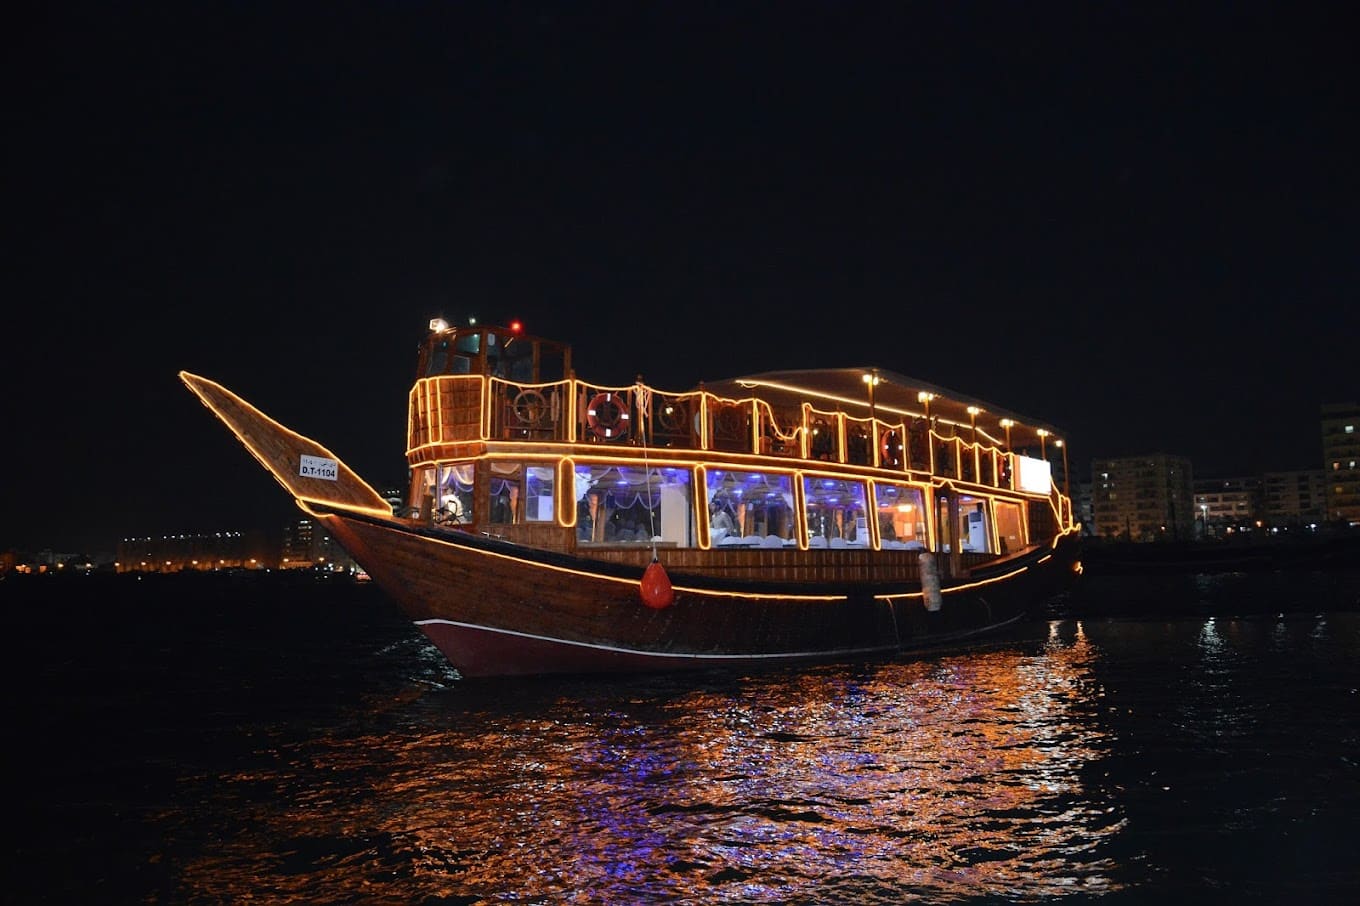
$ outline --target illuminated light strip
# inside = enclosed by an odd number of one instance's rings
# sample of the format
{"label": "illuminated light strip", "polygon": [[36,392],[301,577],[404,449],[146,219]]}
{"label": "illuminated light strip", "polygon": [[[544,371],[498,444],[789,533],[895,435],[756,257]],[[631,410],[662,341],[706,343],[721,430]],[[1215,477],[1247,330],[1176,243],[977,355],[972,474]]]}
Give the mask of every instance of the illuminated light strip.
{"label": "illuminated light strip", "polygon": [[[867,407],[867,401],[861,398],[848,397],[811,389],[803,386],[765,380],[755,381],[737,380],[740,386],[753,388],[763,386],[786,391],[796,394],[852,405],[858,407]],[[899,408],[886,404],[876,403],[875,409],[894,413],[902,416],[925,417],[925,412]],[[957,421],[937,414],[930,419],[935,423],[949,425],[961,428],[972,427],[968,422]],[[981,427],[978,431],[999,444],[1000,442],[986,434]],[[952,402],[958,402],[948,397],[936,395],[932,398],[948,399]]]}
{"label": "illuminated light strip", "polygon": [[1077,532],[1080,530],[1079,525],[1075,524],[1061,531],[1054,537],[1050,543],[1051,548],[1055,550],[1062,538],[1069,534]]}
{"label": "illuminated light strip", "polygon": [[500,385],[511,388],[528,389],[540,389],[558,386],[562,387],[564,391],[569,390],[572,382],[568,379],[538,383],[527,383],[510,381],[503,378],[493,377],[489,379],[492,385]]}
{"label": "illuminated light strip", "polygon": [[701,463],[693,467],[693,474],[696,489],[702,486],[704,499],[703,503],[698,507],[702,512],[696,522],[699,527],[698,543],[701,550],[712,550],[711,515],[708,511],[711,503],[711,498],[708,497],[708,479],[706,466]]}
{"label": "illuminated light strip", "polygon": [[[583,570],[558,566],[503,553],[476,548],[422,535],[423,539],[429,542],[457,548],[472,553],[493,557],[542,569],[637,587],[639,579],[621,578]],[[677,585],[673,589],[703,595],[762,600],[813,601],[845,601],[849,597],[845,595],[827,595],[743,592]],[[392,526],[393,530],[401,530],[402,526]]]}
{"label": "illuminated light strip", "polygon": [[367,515],[382,520],[393,520],[391,506],[381,509],[363,507],[333,499],[294,495],[295,502],[302,508],[311,515],[319,518],[320,514],[316,513],[308,504],[325,507],[331,509]]}
{"label": "illuminated light strip", "polygon": [[[738,379],[734,382],[743,387],[754,389],[762,386],[785,391],[800,395],[838,402],[860,407],[866,406],[866,401],[862,398],[843,396],[822,391],[800,385],[768,380]],[[978,433],[1000,448],[1002,440],[989,433],[984,427],[937,415],[931,421],[961,428],[966,427],[972,430],[975,426]],[[913,417],[926,417],[926,412],[902,408],[876,402],[875,409]],[[944,399],[957,404],[962,402],[944,394],[933,394],[932,399]],[[1016,422],[1012,427],[1020,427],[1020,423]]]}
{"label": "illuminated light strip", "polygon": [[661,652],[569,640],[439,618],[412,621],[419,626],[440,624],[576,647],[663,659],[712,660],[740,660],[806,658],[823,658],[845,654],[859,654],[899,650],[896,644],[867,647],[776,653],[722,654]]}
{"label": "illuminated light strip", "polygon": [[[860,398],[847,397],[792,384],[787,384],[783,382],[764,380],[737,380],[738,385],[754,389],[763,386],[786,391],[796,394],[820,399],[844,403],[858,407],[867,407],[867,400]],[[902,409],[880,403],[876,408],[895,413],[899,415],[917,417],[923,416],[924,412]]]}
{"label": "illuminated light strip", "polygon": [[754,397],[757,407],[763,407],[766,411],[766,420],[765,425],[770,428],[778,439],[786,443],[796,441],[800,432],[805,430],[802,425],[795,426],[790,433],[786,434],[781,430],[775,419],[773,409],[769,402]]}
{"label": "illuminated light strip", "polygon": [[[493,381],[508,387],[541,388],[561,386],[568,397],[572,416],[571,423],[576,426],[575,413],[577,398],[582,391],[611,392],[623,394],[641,389],[655,396],[679,401],[697,397],[701,404],[703,430],[700,442],[711,441],[707,431],[708,401],[735,406],[751,403],[753,407],[764,406],[770,408],[768,401],[753,396],[739,399],[718,396],[707,391],[690,391],[674,393],[655,389],[645,384],[634,384],[627,387],[613,388],[592,385],[583,381],[575,380],[520,384],[500,378],[487,378],[481,375],[441,375],[418,379],[420,383],[447,383],[453,381],[477,380],[485,382],[484,400]],[[810,397],[858,406],[864,405],[864,400],[828,393],[797,385],[774,381],[759,381],[737,380],[739,386],[753,388],[764,386]],[[933,419],[934,423],[975,430],[998,448],[999,453],[1002,441],[974,423],[967,423],[937,415]],[[903,416],[924,417],[925,413],[878,403],[876,408]],[[489,439],[489,429],[483,424],[483,439]],[[785,435],[776,429],[781,438],[787,441],[795,435]],[[454,442],[443,441],[442,423],[438,435],[442,439],[431,443]],[[489,412],[489,407],[484,405],[484,412]],[[870,421],[867,419],[853,419],[857,421]],[[483,422],[490,421],[488,414]]]}
{"label": "illuminated light strip", "polygon": [[[1011,578],[1028,570],[1031,566],[1025,565],[1002,575],[961,585],[941,589],[942,596],[981,587]],[[923,596],[924,592],[911,592],[899,594],[883,594],[873,596],[877,600],[882,600],[890,602],[898,598],[918,598]]]}
{"label": "illuminated light strip", "polygon": [[[714,456],[706,457],[706,461],[719,457],[728,464],[740,457],[741,464],[754,459],[761,464],[768,464],[771,460],[777,463],[785,463],[793,457],[773,456],[766,453],[753,452],[745,453],[724,450],[704,449],[670,450],[663,448],[655,448],[652,453],[659,458],[671,457],[690,456],[695,453],[708,453]],[[486,445],[508,443],[512,445],[522,445],[523,441],[500,441],[500,439],[491,439],[489,434],[478,439],[441,439],[424,443],[416,448],[407,449],[407,458],[417,453],[427,453],[434,454],[436,448],[464,443],[486,443]],[[994,449],[1001,456],[1010,456],[997,448],[988,448],[980,443],[969,443],[958,437],[946,437],[932,430],[928,435],[947,445],[952,445],[956,457],[962,456],[963,449],[966,448],[972,452],[986,453],[988,449]],[[881,472],[888,472],[898,476],[902,473],[927,475],[922,469],[873,467],[873,465],[856,465],[837,462],[830,466],[841,465],[847,468],[844,470],[858,476],[865,476],[864,469],[871,468]],[[1027,499],[1039,498],[1039,494],[993,484],[987,484],[977,480],[972,480],[969,484],[992,491],[1008,491]],[[471,454],[468,458],[482,458],[486,457],[511,458],[517,457],[524,458],[551,458],[552,454],[542,453],[525,454],[510,452],[487,453]],[[629,456],[605,456],[601,454],[588,453],[589,457],[602,463],[635,463],[637,457],[634,453]],[[841,412],[826,412],[811,408],[811,405],[805,403],[804,407],[808,408],[817,415],[822,415],[835,420],[838,425],[843,424],[842,419],[868,423],[868,419],[856,419]],[[710,393],[707,397],[716,401],[733,404],[743,404],[749,401],[769,405],[751,396],[746,400],[731,400],[726,397],[715,396]],[[805,426],[800,426],[789,435],[784,435],[777,429],[777,434],[786,441],[797,436],[799,430],[804,431],[805,443],[811,443],[811,435],[805,430]],[[684,465],[694,465],[700,462],[694,458],[665,458],[668,462]],[[590,450],[599,450],[595,446],[577,442],[573,444],[574,448],[573,452],[578,454]],[[932,474],[932,480],[951,480],[964,481],[950,476],[936,476]],[[433,464],[438,457],[433,458],[425,458],[417,464]],[[885,427],[901,427],[905,431],[907,426],[896,426],[876,420]],[[803,453],[801,459],[810,462],[808,454]],[[1061,525],[1061,516],[1055,508],[1054,515],[1058,517]],[[1051,494],[1046,496],[1052,506],[1057,507],[1051,500]],[[944,419],[937,419],[937,422],[953,424]],[[840,449],[845,453],[845,443],[841,442]],[[775,465],[774,471],[781,471],[780,465]],[[424,381],[431,381],[435,378],[423,378]],[[541,445],[542,441],[537,441],[532,445]],[[764,467],[761,471],[772,471]],[[830,477],[832,473],[827,471],[826,475]],[[442,435],[442,425],[438,432]],[[781,467],[786,470],[794,467]],[[438,412],[438,406],[433,411]],[[705,415],[708,409],[704,409]],[[934,451],[934,445],[930,450]]]}

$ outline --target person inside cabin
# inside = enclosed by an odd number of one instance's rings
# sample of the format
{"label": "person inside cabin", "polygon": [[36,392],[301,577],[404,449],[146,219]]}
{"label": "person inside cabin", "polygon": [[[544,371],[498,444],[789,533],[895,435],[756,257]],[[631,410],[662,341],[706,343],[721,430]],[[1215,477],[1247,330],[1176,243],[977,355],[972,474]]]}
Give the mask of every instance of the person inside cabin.
{"label": "person inside cabin", "polygon": [[491,505],[490,522],[500,524],[508,524],[514,522],[514,513],[509,492],[504,483],[500,491],[492,497]]}
{"label": "person inside cabin", "polygon": [[819,460],[830,461],[834,459],[835,447],[831,426],[824,420],[819,419],[813,422],[811,444],[810,443],[812,458]]}
{"label": "person inside cabin", "polygon": [[716,499],[710,502],[710,531],[712,543],[717,543],[736,532],[736,522],[730,510]]}
{"label": "person inside cabin", "polygon": [[847,432],[847,455],[849,462],[857,464],[871,464],[870,442],[868,433],[863,427],[856,425]]}
{"label": "person inside cabin", "polygon": [[454,494],[450,493],[441,497],[441,504],[436,512],[435,521],[442,524],[449,523],[463,523],[464,511],[459,498]]}
{"label": "person inside cabin", "polygon": [[578,538],[583,541],[602,542],[612,540],[617,533],[617,525],[615,521],[618,516],[612,495],[602,490],[592,489],[585,496],[578,508]]}

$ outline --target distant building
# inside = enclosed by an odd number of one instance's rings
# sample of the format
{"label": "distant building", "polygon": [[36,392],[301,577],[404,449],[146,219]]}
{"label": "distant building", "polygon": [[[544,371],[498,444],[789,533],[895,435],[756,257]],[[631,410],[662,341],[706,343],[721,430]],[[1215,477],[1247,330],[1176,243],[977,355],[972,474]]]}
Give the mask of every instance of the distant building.
{"label": "distant building", "polygon": [[118,542],[115,564],[116,572],[177,572],[189,570],[203,571],[225,569],[271,569],[278,565],[278,545],[260,531],[247,532],[222,532],[206,534],[178,534],[125,538]]}
{"label": "distant building", "polygon": [[405,499],[407,492],[403,487],[390,484],[379,491],[380,494],[392,508],[395,515],[406,506]]}
{"label": "distant building", "polygon": [[1187,458],[1161,453],[1150,455],[1097,460],[1092,463],[1092,514],[1096,537],[1140,542],[1159,541],[1190,541],[1195,536],[1195,515],[1191,465]]}
{"label": "distant building", "polygon": [[1321,407],[1321,424],[1323,463],[1325,482],[1326,517],[1328,522],[1341,522],[1360,526],[1360,408],[1354,400],[1349,402],[1325,404]]}
{"label": "distant building", "polygon": [[310,518],[299,518],[285,528],[280,565],[281,569],[308,569],[313,567],[337,571],[354,572],[358,568],[348,553]]}
{"label": "distant building", "polygon": [[1089,481],[1080,482],[1076,484],[1073,499],[1073,505],[1075,509],[1076,517],[1082,524],[1082,536],[1091,536],[1095,534],[1092,504],[1093,494],[1093,484]]}
{"label": "distant building", "polygon": [[1325,471],[1319,469],[1264,473],[1262,477],[1260,518],[1272,529],[1288,529],[1315,528],[1327,520]]}
{"label": "distant building", "polygon": [[1262,480],[1258,477],[1229,477],[1198,480],[1194,481],[1196,537],[1213,538],[1240,533],[1249,533],[1260,527],[1262,504]]}

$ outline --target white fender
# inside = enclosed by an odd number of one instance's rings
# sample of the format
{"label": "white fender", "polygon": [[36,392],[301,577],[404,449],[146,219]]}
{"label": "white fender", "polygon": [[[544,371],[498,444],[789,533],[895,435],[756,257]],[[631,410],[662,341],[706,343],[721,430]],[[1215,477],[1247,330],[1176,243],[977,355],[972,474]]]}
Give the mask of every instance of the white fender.
{"label": "white fender", "polygon": [[937,561],[933,553],[924,550],[918,556],[920,577],[924,594],[923,597],[926,609],[930,612],[938,612],[942,606],[941,578]]}

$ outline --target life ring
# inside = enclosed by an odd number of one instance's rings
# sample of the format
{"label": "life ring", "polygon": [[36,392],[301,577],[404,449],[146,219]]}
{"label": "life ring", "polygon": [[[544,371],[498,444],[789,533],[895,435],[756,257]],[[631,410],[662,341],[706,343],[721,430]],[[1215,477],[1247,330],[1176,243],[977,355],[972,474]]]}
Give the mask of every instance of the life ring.
{"label": "life ring", "polygon": [[881,440],[880,459],[880,465],[892,468],[897,468],[901,466],[903,449],[901,441],[897,431],[889,430],[883,433]]}
{"label": "life ring", "polygon": [[605,440],[614,440],[624,437],[628,434],[630,417],[628,405],[621,395],[611,392],[602,392],[591,398],[586,411],[589,430],[598,438]]}

